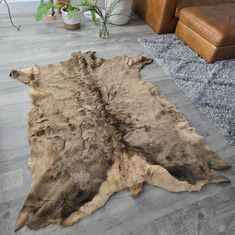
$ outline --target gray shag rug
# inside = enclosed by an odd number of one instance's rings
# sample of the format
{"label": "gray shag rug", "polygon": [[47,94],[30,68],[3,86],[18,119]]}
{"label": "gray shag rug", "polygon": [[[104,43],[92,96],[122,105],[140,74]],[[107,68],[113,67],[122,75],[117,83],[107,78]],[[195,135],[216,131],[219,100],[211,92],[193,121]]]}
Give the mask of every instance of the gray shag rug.
{"label": "gray shag rug", "polygon": [[168,34],[166,35],[160,35],[150,38],[142,38],[138,39],[139,43],[145,48],[147,54],[154,58],[155,60],[176,83],[198,108],[216,127],[220,129],[230,144],[235,145],[235,60],[228,60],[215,62],[214,64],[210,64],[200,57],[173,34]]}

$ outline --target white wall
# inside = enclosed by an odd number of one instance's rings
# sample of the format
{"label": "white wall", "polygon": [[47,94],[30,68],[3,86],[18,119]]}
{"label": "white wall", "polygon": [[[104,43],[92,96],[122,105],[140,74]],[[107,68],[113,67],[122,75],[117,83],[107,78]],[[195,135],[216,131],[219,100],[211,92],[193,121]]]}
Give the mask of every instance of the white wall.
{"label": "white wall", "polygon": [[[7,0],[8,3],[11,9],[11,12],[14,13],[20,13],[35,12],[39,2],[41,1],[39,0]],[[0,6],[0,14],[3,13],[7,13],[7,9],[4,3],[1,3]],[[98,0],[98,4],[103,7],[104,7],[105,0]]]}
{"label": "white wall", "polygon": [[31,2],[36,1],[34,2],[38,2],[41,0],[7,0],[8,3],[17,2]]}
{"label": "white wall", "polygon": [[[35,12],[36,9],[40,0],[7,0],[8,4],[10,7],[12,13],[20,13]],[[4,2],[3,1],[0,5],[0,14],[3,13],[7,13],[7,9]]]}

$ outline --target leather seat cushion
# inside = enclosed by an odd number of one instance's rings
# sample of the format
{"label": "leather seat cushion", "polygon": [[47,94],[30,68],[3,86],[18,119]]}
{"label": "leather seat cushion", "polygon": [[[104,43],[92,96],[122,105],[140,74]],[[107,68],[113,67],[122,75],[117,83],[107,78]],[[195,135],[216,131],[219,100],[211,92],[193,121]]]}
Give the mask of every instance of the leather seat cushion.
{"label": "leather seat cushion", "polygon": [[223,46],[235,45],[235,3],[225,3],[221,4],[206,6],[198,6],[186,8],[182,9],[179,13],[179,17],[180,21],[206,39],[214,45],[218,47]]}
{"label": "leather seat cushion", "polygon": [[233,0],[176,0],[176,5],[177,3],[175,14],[176,18],[180,17],[179,16],[179,13],[181,9],[188,7],[203,5],[214,5],[224,3],[233,2]]}

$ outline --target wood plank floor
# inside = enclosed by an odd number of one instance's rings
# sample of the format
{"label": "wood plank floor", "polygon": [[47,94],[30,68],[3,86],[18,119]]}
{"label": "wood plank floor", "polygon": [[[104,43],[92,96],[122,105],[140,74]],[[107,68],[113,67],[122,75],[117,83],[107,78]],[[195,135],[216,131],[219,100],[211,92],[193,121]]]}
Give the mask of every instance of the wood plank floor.
{"label": "wood plank floor", "polygon": [[[102,40],[98,38],[95,26],[90,22],[85,21],[80,31],[74,32],[65,30],[60,19],[54,22],[44,22],[36,24],[32,15],[14,15],[15,22],[22,24],[22,30],[18,32],[11,28],[7,16],[0,15],[0,235],[14,235],[13,228],[16,216],[24,201],[31,181],[31,176],[27,164],[29,149],[26,125],[30,102],[28,95],[29,88],[9,78],[8,74],[11,69],[19,67],[25,67],[35,64],[41,64],[54,63],[69,57],[71,52],[80,50],[84,51],[91,50],[97,51],[98,55],[107,58],[125,54],[129,56],[135,56],[143,54],[143,49],[137,42],[137,37],[154,35],[151,29],[138,19],[133,19],[130,24],[122,27],[112,26],[110,30],[111,36],[110,40]],[[128,192],[124,191],[113,196],[106,205],[91,216],[71,227],[66,228],[56,225],[52,225],[35,232],[25,228],[21,229],[17,234],[24,235],[34,234],[39,235],[92,235],[107,234],[111,235],[130,234],[188,235],[231,235],[235,233],[235,148],[227,144],[219,132],[204,118],[157,64],[153,63],[141,71],[143,79],[153,82],[159,88],[162,93],[184,113],[198,132],[204,136],[207,143],[234,167],[230,170],[223,173],[232,180],[229,184],[207,186],[199,193],[170,193],[156,187],[146,186],[140,196],[134,199],[129,196]]]}

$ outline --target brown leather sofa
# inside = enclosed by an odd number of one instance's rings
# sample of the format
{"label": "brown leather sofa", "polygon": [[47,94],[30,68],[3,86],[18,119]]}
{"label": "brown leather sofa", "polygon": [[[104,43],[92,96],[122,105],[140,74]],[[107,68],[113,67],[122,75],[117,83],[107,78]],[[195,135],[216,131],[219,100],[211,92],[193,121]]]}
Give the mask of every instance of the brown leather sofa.
{"label": "brown leather sofa", "polygon": [[195,51],[209,62],[213,62],[217,60],[235,58],[235,3],[231,0],[134,0],[133,5],[134,10],[144,21],[152,27],[155,32],[160,33],[171,33],[176,32],[176,35],[192,48]]}

